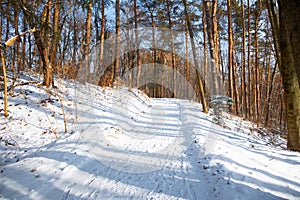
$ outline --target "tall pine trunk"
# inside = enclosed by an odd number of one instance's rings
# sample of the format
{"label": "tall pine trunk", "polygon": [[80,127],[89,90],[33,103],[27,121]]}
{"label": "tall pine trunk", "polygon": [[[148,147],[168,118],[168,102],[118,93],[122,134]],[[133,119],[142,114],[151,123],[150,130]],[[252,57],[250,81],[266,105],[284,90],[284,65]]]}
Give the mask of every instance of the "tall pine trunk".
{"label": "tall pine trunk", "polygon": [[247,44],[247,62],[248,78],[247,76],[248,82],[248,106],[247,104],[248,110],[248,114],[249,118],[250,118],[254,117],[252,115],[253,111],[252,113],[252,90],[251,71],[252,73],[251,66],[251,9],[250,0],[247,0],[247,15],[248,13],[247,19],[247,23],[248,27],[247,32],[248,35],[247,36],[248,43]]}
{"label": "tall pine trunk", "polygon": [[246,74],[246,38],[245,21],[245,17],[244,4],[244,0],[241,0],[242,21],[242,68],[241,87],[241,93],[242,111],[243,115],[247,118],[248,114],[247,107],[247,93]]}
{"label": "tall pine trunk", "polygon": [[233,48],[233,39],[232,30],[231,13],[231,0],[227,0],[227,5],[228,27],[228,75],[229,93],[229,97],[233,99],[234,97],[234,88],[233,81],[234,77],[233,72],[233,59],[234,55]]}
{"label": "tall pine trunk", "polygon": [[258,46],[259,46],[258,42],[259,20],[261,12],[261,4],[260,0],[258,0],[257,5],[257,7],[255,13],[255,22],[254,31],[255,29],[254,38],[254,42],[255,58],[254,83],[254,91],[253,89],[254,95],[253,93],[254,99],[254,111],[255,115],[256,123],[259,123],[260,121],[260,83],[259,85],[260,79],[260,69],[259,58],[259,51]]}

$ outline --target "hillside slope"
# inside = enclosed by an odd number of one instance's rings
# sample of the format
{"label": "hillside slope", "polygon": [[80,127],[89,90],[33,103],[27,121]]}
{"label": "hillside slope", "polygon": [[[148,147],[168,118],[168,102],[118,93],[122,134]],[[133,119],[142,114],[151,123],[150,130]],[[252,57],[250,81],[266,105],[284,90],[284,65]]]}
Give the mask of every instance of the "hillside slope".
{"label": "hillside slope", "polygon": [[[269,141],[251,129],[253,125],[238,118],[229,116],[225,119],[226,127],[221,127],[212,123],[212,115],[201,113],[201,107],[198,103],[176,99],[152,99],[136,89],[118,88],[98,88],[87,84],[83,85],[61,81],[57,82],[58,89],[49,90],[30,84],[15,88],[14,97],[10,97],[10,117],[5,119],[1,110],[0,127],[0,199],[195,199],[300,199],[300,154],[270,145]],[[22,82],[30,81],[32,77],[24,75]],[[284,142],[281,138],[274,137],[278,143]]]}

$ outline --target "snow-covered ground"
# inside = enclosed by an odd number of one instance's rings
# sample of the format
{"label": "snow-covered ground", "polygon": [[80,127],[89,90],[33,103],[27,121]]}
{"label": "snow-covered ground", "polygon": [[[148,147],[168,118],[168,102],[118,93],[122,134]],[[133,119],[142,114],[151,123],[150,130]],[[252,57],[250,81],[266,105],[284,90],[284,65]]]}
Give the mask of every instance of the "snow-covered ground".
{"label": "snow-covered ground", "polygon": [[[228,115],[225,120],[226,126],[221,127],[212,123],[212,115],[201,113],[201,106],[197,103],[186,100],[172,99],[152,99],[136,89],[128,89],[121,86],[117,88],[98,88],[87,84],[83,85],[58,80],[56,89],[48,90],[35,84],[31,84],[15,87],[13,96],[9,98],[9,118],[4,118],[2,109],[0,119],[0,199],[202,199],[300,199],[300,153],[292,152],[271,145],[269,139],[263,138],[253,129],[253,125],[236,117]],[[23,82],[40,80],[23,74]],[[278,144],[285,143],[281,138],[274,137]],[[0,103],[3,108],[3,99]]]}

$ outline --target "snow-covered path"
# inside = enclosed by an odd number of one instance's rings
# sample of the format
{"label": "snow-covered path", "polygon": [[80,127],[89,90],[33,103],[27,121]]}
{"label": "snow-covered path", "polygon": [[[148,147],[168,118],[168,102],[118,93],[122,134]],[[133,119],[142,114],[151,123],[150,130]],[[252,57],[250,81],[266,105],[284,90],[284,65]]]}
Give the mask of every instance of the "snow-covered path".
{"label": "snow-covered path", "polygon": [[[123,88],[116,90],[108,88],[104,90],[89,87],[89,91],[82,89],[77,94],[77,106],[79,118],[76,125],[76,130],[67,134],[62,134],[59,140],[51,139],[51,134],[43,135],[43,140],[45,144],[41,145],[42,137],[39,131],[30,128],[38,126],[36,122],[26,118],[25,122],[21,120],[25,112],[23,108],[11,110],[12,115],[17,119],[8,121],[1,118],[1,124],[6,124],[7,128],[1,130],[0,135],[10,134],[18,140],[24,139],[24,143],[20,143],[14,159],[7,159],[15,153],[8,154],[11,149],[1,142],[0,191],[0,199],[182,199],[300,199],[300,153],[286,151],[269,145],[254,132],[249,131],[249,125],[237,118],[225,120],[228,128],[222,128],[211,123],[211,116],[201,113],[199,104],[184,100],[172,99],[150,99],[143,94],[136,90],[129,91]],[[32,115],[38,115],[42,108],[29,102],[25,104],[32,107],[31,111]],[[62,118],[53,113],[48,121],[55,119],[58,128],[63,127]],[[23,90],[38,93],[42,93],[40,89],[27,85]],[[18,121],[28,124],[16,135],[11,131],[20,128]],[[55,103],[47,103],[47,109],[57,112]],[[24,99],[16,103],[21,104],[30,100]]]}

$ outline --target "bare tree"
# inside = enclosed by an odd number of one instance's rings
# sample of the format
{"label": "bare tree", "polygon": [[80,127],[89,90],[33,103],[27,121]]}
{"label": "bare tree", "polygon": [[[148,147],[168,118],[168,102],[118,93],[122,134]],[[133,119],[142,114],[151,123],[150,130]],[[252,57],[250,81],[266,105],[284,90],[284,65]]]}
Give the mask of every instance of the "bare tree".
{"label": "bare tree", "polygon": [[34,10],[33,5],[24,0],[22,1],[18,1],[19,4],[28,23],[31,28],[36,28],[36,31],[34,32],[35,42],[38,49],[39,53],[40,54],[43,67],[42,66],[44,77],[43,85],[47,87],[50,87],[54,85],[53,74],[53,70],[51,64],[49,60],[49,54],[50,32],[50,10],[52,5],[52,1],[48,0],[46,4],[44,4],[43,9],[42,15],[40,17],[38,14],[36,10]]}

